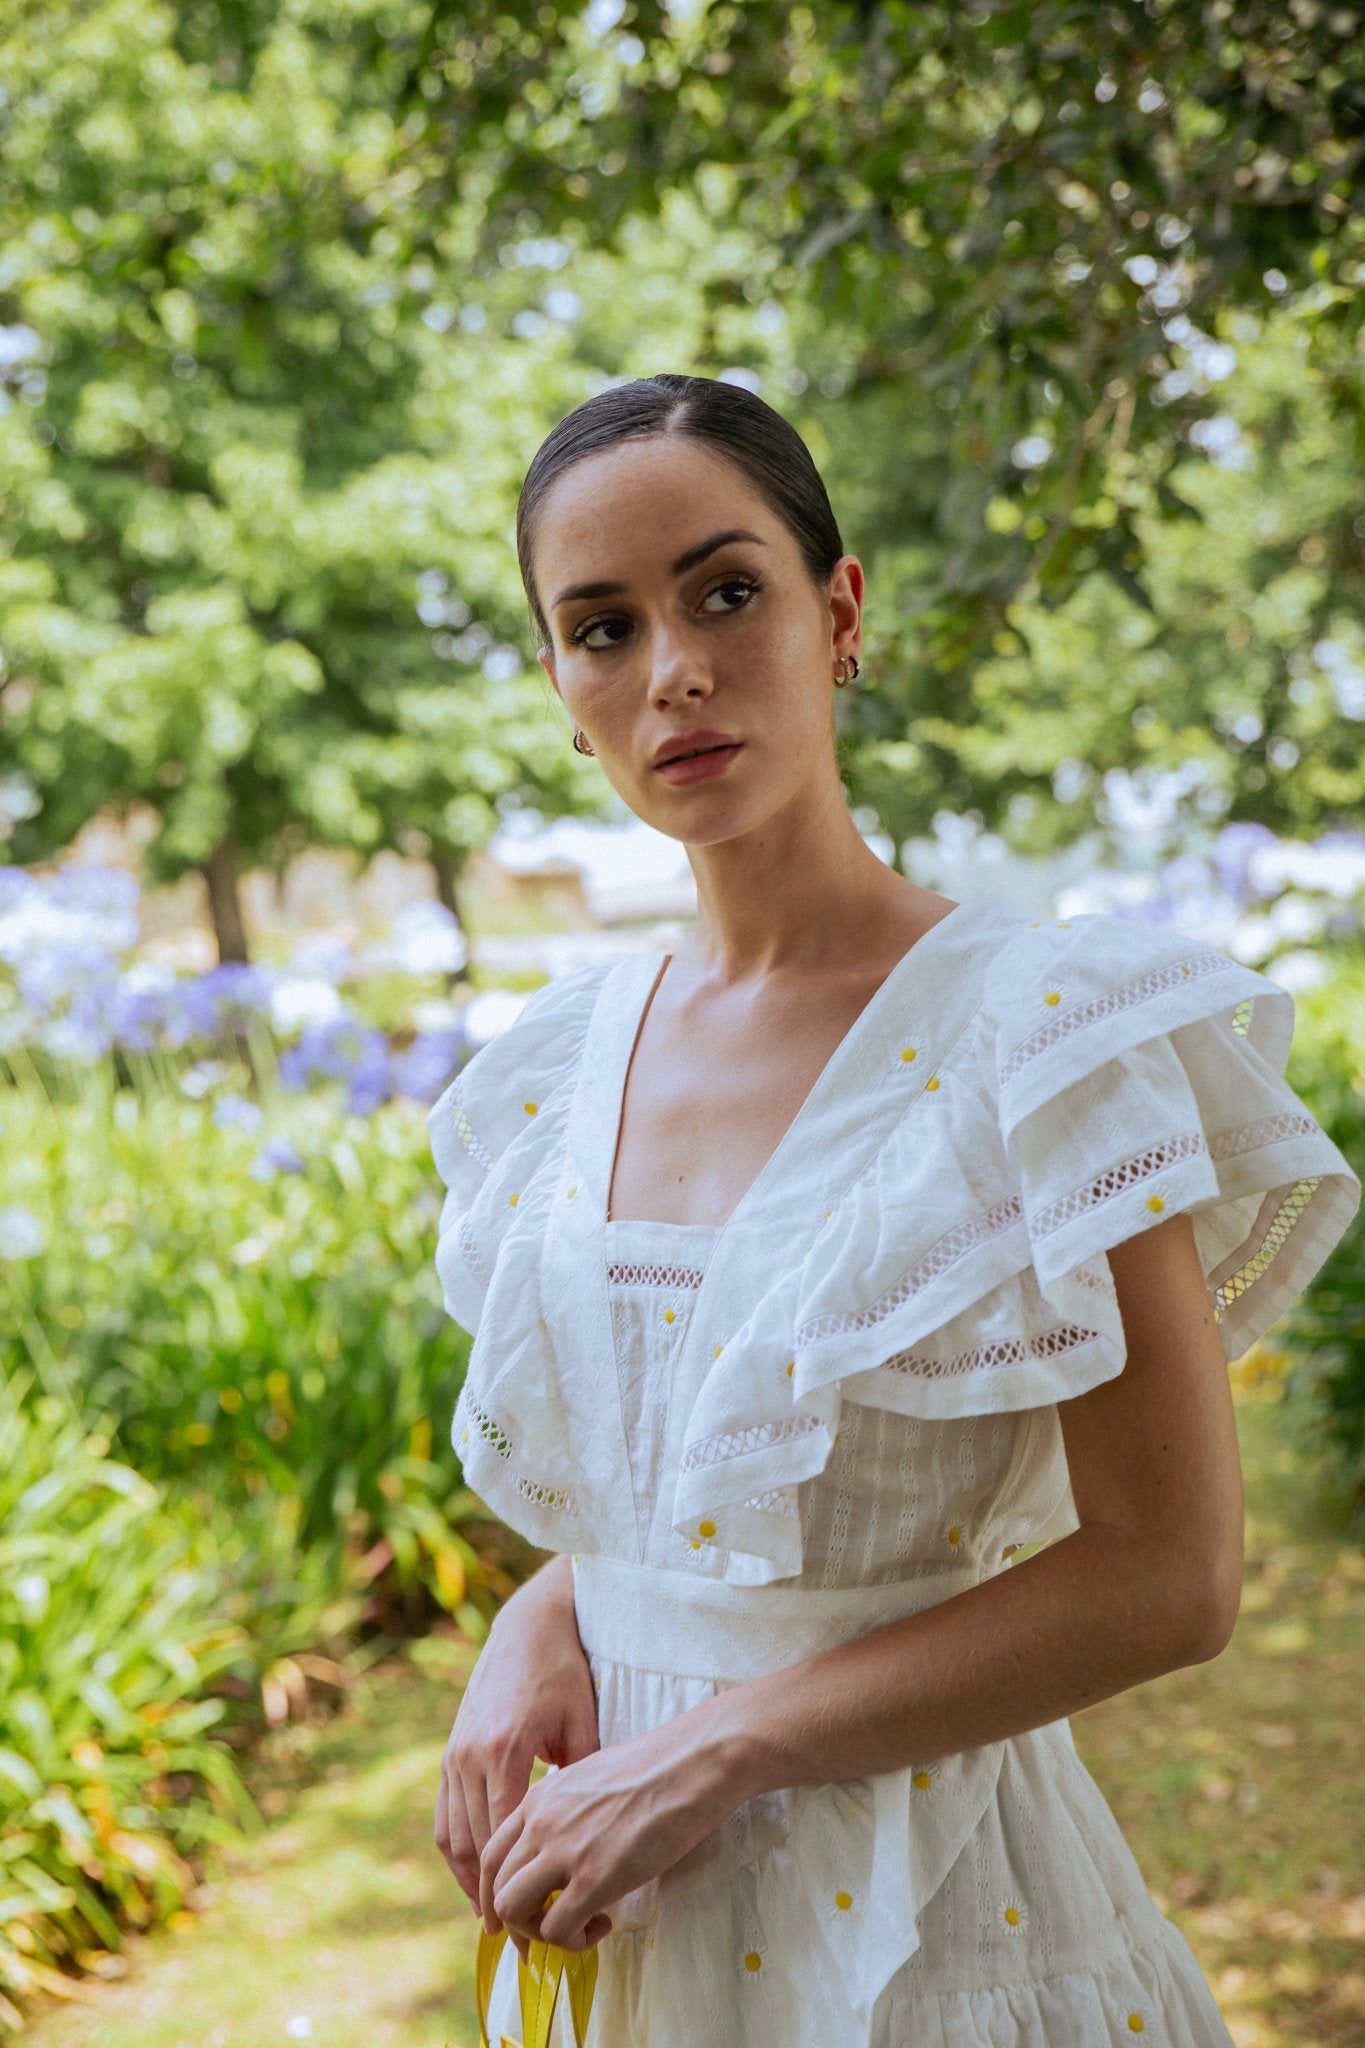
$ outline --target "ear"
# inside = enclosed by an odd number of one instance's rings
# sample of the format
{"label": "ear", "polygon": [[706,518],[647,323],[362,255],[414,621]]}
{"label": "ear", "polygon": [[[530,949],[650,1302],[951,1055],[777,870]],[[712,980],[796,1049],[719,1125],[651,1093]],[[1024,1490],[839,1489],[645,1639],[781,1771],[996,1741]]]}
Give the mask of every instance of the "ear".
{"label": "ear", "polygon": [[555,672],[554,657],[552,649],[546,645],[537,649],[537,660],[550,681],[556,692],[562,696]]}
{"label": "ear", "polygon": [[857,556],[845,555],[838,560],[832,573],[829,595],[829,602],[833,645],[839,654],[858,654],[861,642],[861,621],[865,584],[863,568]]}

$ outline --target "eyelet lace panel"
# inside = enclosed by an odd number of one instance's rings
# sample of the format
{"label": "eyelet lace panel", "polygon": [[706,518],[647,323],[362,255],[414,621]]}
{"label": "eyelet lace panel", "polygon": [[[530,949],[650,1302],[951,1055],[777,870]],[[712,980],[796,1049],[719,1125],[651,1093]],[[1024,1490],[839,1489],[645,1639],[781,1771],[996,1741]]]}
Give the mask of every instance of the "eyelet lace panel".
{"label": "eyelet lace panel", "polygon": [[610,1284],[626,1286],[661,1287],[674,1291],[682,1289],[699,1290],[705,1276],[700,1270],[661,1264],[644,1264],[613,1261],[607,1266],[607,1277]]}
{"label": "eyelet lace panel", "polygon": [[1228,1308],[1264,1276],[1283,1247],[1320,1184],[1321,1176],[1303,1179],[1293,1184],[1278,1208],[1255,1252],[1237,1271],[1215,1289],[1212,1296],[1215,1319],[1220,1321]]}
{"label": "eyelet lace panel", "polygon": [[501,1425],[469,1394],[466,1387],[461,1398],[461,1410],[487,1444],[509,1465],[509,1479],[516,1492],[523,1498],[539,1506],[553,1510],[577,1513],[577,1501],[569,1489],[552,1487],[529,1478],[513,1465],[513,1442]]}
{"label": "eyelet lace panel", "polygon": [[718,1433],[689,1446],[681,1458],[680,1471],[684,1473],[706,1468],[752,1451],[789,1441],[823,1426],[818,1419],[800,1414],[791,1415],[736,1431]]}
{"label": "eyelet lace panel", "polygon": [[1196,1131],[1177,1134],[1107,1169],[1084,1187],[1073,1191],[1039,1211],[1030,1222],[1031,1236],[1036,1242],[1094,1207],[1183,1159],[1200,1156],[1206,1149],[1202,1133]]}
{"label": "eyelet lace panel", "polygon": [[883,1361],[884,1368],[923,1379],[936,1380],[962,1376],[978,1371],[996,1371],[1060,1355],[1095,1340],[1095,1331],[1068,1324],[1029,1337],[1002,1339],[954,1355],[935,1357],[911,1350],[893,1354]]}
{"label": "eyelet lace panel", "polygon": [[1143,975],[1054,1016],[1013,1049],[1002,1064],[999,1077],[1002,1088],[1034,1058],[1051,1048],[1075,1031],[1146,1002],[1195,977],[1227,970],[1232,963],[1221,953],[1211,951],[1196,953]]}
{"label": "eyelet lace panel", "polygon": [[811,1319],[796,1328],[797,1349],[852,1331],[873,1328],[977,1246],[1016,1225],[1023,1215],[1022,1197],[1015,1192],[987,1212],[956,1226],[933,1245],[927,1253],[874,1302],[858,1312],[830,1312]]}
{"label": "eyelet lace panel", "polygon": [[1248,996],[1242,999],[1237,1005],[1230,1019],[1232,1029],[1239,1037],[1244,1037],[1248,1034],[1254,1014],[1256,998]]}
{"label": "eyelet lace panel", "polygon": [[450,1108],[451,1119],[463,1147],[486,1174],[495,1164],[495,1156],[478,1136],[458,1099],[453,1099]]}

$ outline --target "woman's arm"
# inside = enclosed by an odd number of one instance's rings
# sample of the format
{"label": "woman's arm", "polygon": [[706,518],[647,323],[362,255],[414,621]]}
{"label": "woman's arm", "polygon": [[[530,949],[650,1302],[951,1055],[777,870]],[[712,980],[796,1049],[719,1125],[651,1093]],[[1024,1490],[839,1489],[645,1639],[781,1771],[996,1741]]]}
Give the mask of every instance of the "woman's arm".
{"label": "woman's arm", "polygon": [[1240,1466],[1227,1370],[1187,1216],[1177,1216],[1109,1254],[1129,1349],[1121,1375],[1058,1407],[1080,1528],[1023,1563],[944,1603],[793,1668],[743,1685],[710,1701],[713,1737],[731,1751],[745,1796],[766,1788],[881,1772],[1025,1732],[1177,1667],[1212,1658],[1226,1646],[1236,1618],[1241,1589],[1243,1512]]}
{"label": "woman's arm", "polygon": [[[611,1748],[537,1786],[490,1840],[480,1868],[484,1913],[566,1946],[579,1946],[590,1915],[667,1867],[746,1799],[770,1788],[840,1781],[928,1761],[1033,1729],[1173,1668],[1215,1657],[1227,1643],[1238,1610],[1242,1564],[1241,1476],[1227,1370],[1188,1216],[1180,1214],[1109,1253],[1128,1347],[1122,1374],[1059,1408],[1080,1528],[1025,1562],[931,1608],[765,1677],[733,1685],[650,1734]],[[564,1894],[541,1918],[538,1910],[552,1889]]]}

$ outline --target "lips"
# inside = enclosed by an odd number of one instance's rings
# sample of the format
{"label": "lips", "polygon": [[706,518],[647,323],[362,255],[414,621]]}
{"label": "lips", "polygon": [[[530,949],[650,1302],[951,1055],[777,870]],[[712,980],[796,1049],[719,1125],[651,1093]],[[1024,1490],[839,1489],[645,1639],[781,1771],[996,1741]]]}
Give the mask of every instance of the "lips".
{"label": "lips", "polygon": [[731,735],[712,729],[698,729],[690,735],[679,735],[661,744],[653,758],[653,767],[660,768],[679,759],[738,745]]}

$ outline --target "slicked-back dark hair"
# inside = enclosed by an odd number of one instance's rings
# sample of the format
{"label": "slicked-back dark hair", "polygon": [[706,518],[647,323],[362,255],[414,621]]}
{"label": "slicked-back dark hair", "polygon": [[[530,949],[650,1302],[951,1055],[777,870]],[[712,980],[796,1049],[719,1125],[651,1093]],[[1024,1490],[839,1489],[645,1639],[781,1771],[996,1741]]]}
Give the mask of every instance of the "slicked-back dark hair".
{"label": "slicked-back dark hair", "polygon": [[543,646],[551,639],[533,574],[532,557],[537,521],[545,497],[556,481],[577,462],[627,441],[669,435],[690,437],[734,462],[791,533],[814,581],[824,590],[844,549],[825,487],[807,447],[795,428],[764,400],[740,385],[704,377],[665,373],[610,387],[578,406],[556,425],[534,456],[520,492],[516,525],[518,559],[534,627]]}

